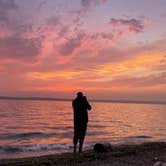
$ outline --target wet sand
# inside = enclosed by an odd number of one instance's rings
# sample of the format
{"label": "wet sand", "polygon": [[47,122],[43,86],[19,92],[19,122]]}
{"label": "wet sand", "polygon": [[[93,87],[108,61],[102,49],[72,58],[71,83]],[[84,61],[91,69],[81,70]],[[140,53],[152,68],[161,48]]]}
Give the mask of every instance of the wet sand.
{"label": "wet sand", "polygon": [[0,160],[0,166],[52,166],[56,165],[65,166],[73,166],[77,165],[82,166],[132,166],[153,166],[157,161],[166,162],[166,142],[148,142],[150,143],[146,143],[139,145],[123,145],[113,146],[112,148],[112,152],[103,153],[99,153],[95,152],[92,150],[84,151],[83,153],[74,155],[73,153],[67,153],[52,155],[37,157],[26,158],[18,159],[14,159]]}

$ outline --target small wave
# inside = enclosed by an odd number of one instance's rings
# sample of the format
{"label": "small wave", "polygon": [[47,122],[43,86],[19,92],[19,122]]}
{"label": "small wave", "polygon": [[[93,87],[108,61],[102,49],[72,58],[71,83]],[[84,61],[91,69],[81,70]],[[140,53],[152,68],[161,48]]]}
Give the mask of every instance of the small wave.
{"label": "small wave", "polygon": [[[0,150],[1,152],[10,153],[26,152],[30,152],[45,151],[56,150],[56,151],[60,150],[63,151],[67,150],[65,151],[72,149],[73,145],[74,144],[51,144],[45,145],[37,144],[35,145],[28,145],[20,146],[22,145],[14,146],[15,145],[11,146],[0,146]],[[85,143],[84,148],[88,148],[93,146],[93,144],[86,144]]]}
{"label": "small wave", "polygon": [[106,135],[113,134],[113,132],[101,131],[90,131],[86,134],[89,136],[100,135]]}
{"label": "small wave", "polygon": [[44,128],[48,129],[52,129],[55,130],[53,129],[57,130],[62,129],[60,130],[65,129],[73,129],[73,126],[63,126],[53,127],[45,126]]}
{"label": "small wave", "polygon": [[9,139],[24,139],[35,138],[33,137],[37,138],[35,137],[39,138],[43,138],[55,136],[55,133],[49,133],[35,132],[30,132],[28,133],[24,133],[14,134],[10,133],[6,134],[0,134],[0,140]]}
{"label": "small wave", "polygon": [[143,139],[149,139],[153,137],[150,136],[141,135],[139,136],[131,136],[127,138],[137,138],[140,139],[138,138]]}
{"label": "small wave", "polygon": [[98,125],[89,125],[89,128],[106,128],[106,126]]}

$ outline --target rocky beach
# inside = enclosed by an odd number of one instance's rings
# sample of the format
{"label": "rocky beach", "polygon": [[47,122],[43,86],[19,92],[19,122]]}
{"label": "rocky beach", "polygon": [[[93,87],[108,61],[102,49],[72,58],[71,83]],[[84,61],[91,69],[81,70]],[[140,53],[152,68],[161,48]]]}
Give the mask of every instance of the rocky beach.
{"label": "rocky beach", "polygon": [[0,160],[0,165],[3,166],[53,166],[57,165],[62,166],[66,166],[70,165],[72,166],[76,165],[83,166],[109,166],[107,165],[116,166],[165,166],[166,162],[166,143],[164,142],[148,142],[150,143],[145,143],[138,145],[113,145],[111,150],[112,151],[100,153],[102,152],[95,152],[93,149],[85,151],[84,152],[79,154],[67,153],[52,155],[37,157],[26,158],[18,159],[14,159]]}

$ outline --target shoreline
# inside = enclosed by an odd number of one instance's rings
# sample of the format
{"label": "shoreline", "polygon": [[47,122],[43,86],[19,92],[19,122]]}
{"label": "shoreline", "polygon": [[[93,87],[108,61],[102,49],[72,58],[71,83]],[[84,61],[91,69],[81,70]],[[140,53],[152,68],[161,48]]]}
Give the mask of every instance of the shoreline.
{"label": "shoreline", "polygon": [[22,158],[16,159],[1,159],[0,162],[0,166],[42,166],[67,165],[80,165],[84,166],[89,165],[102,165],[107,166],[105,165],[118,166],[138,166],[148,166],[153,166],[154,163],[158,161],[166,162],[166,142],[147,142],[149,143],[145,143],[138,145],[112,145],[112,152],[102,153],[98,153],[93,151],[93,149],[84,151],[83,153],[74,155],[74,154],[70,152],[68,153],[57,154],[53,155],[49,155],[37,157]]}

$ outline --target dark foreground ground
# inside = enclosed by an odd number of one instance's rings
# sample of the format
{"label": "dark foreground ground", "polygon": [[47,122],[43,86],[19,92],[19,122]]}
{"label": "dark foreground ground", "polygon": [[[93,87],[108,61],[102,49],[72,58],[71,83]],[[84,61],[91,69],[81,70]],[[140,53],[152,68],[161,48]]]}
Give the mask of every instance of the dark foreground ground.
{"label": "dark foreground ground", "polygon": [[81,154],[77,154],[75,155],[71,153],[66,153],[58,155],[54,155],[38,157],[26,158],[21,159],[5,160],[0,160],[0,166],[54,166],[58,165],[63,166],[77,165],[82,166],[153,166],[155,163],[157,166],[157,161],[166,162],[166,142],[153,142],[149,143],[145,143],[140,145],[126,145],[114,146],[112,152],[102,153],[97,153],[92,151],[94,150],[88,151],[86,151]]}

